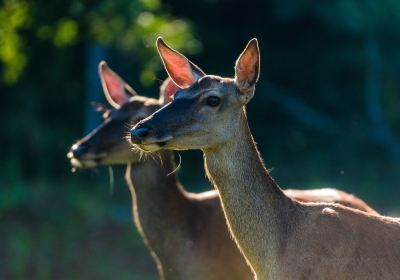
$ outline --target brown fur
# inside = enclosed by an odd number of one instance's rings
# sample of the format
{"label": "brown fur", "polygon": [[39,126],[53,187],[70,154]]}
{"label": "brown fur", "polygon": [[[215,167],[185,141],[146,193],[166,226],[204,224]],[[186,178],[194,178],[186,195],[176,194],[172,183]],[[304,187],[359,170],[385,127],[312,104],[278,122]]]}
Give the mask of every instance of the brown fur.
{"label": "brown fur", "polygon": [[[231,238],[224,218],[217,191],[212,191],[196,194],[185,192],[174,174],[167,176],[175,167],[171,152],[161,152],[162,166],[158,157],[128,166],[126,174],[126,178],[132,197],[133,212],[135,223],[141,235],[150,249],[160,272],[164,274],[166,279],[251,279],[253,274]],[[296,198],[310,200],[309,194],[302,196],[301,191],[297,191]],[[329,202],[333,201],[329,196],[321,198]],[[314,195],[315,201],[320,201]],[[359,206],[356,201],[355,206]]]}
{"label": "brown fur", "polygon": [[[326,204],[304,204],[293,201],[283,194],[265,169],[246,124],[245,114],[241,114],[242,124],[237,137],[230,145],[204,151],[207,174],[219,190],[229,225],[241,249],[257,275],[258,279],[395,279],[400,271],[400,220],[377,216],[373,216],[338,205]],[[252,180],[247,179],[250,173]]]}
{"label": "brown fur", "polygon": [[[188,81],[194,74],[186,74],[184,83],[179,84],[181,72],[190,71],[192,66],[184,56],[171,49],[160,39],[156,42],[170,76],[183,90],[176,94],[172,102],[135,126],[131,132],[137,135],[136,130],[147,128],[147,134],[133,139],[138,146],[146,150],[173,149],[199,149],[203,151],[207,175],[218,190],[229,228],[237,243],[256,275],[258,279],[398,279],[400,274],[400,220],[368,213],[331,203],[305,203],[296,201],[287,196],[274,181],[265,167],[249,129],[244,105],[253,97],[255,84],[259,65],[258,43],[255,39],[251,40],[236,63],[236,79],[230,79],[205,75]],[[221,101],[216,105],[208,105],[207,100],[211,96]],[[161,144],[161,139],[169,139]]]}
{"label": "brown fur", "polygon": [[163,164],[157,159],[150,159],[128,167],[126,177],[132,196],[133,211],[135,223],[141,235],[150,249],[157,264],[160,275],[164,274],[165,279],[251,279],[251,271],[230,236],[227,228],[218,196],[216,192],[212,191],[199,194],[188,193],[183,190],[175,175],[167,175],[175,169],[171,152],[164,152],[160,154]]}
{"label": "brown fur", "polygon": [[300,190],[292,189],[288,189],[284,190],[285,194],[295,200],[306,202],[329,202],[338,203],[344,206],[357,209],[373,214],[379,214],[362,200],[354,195],[347,193],[337,189],[327,188],[322,189]]}
{"label": "brown fur", "polygon": [[[173,152],[165,151],[149,155],[144,155],[138,151],[133,151],[125,139],[126,133],[126,128],[131,122],[149,115],[161,107],[162,102],[168,102],[168,95],[171,88],[169,79],[162,85],[160,100],[143,97],[135,94],[130,97],[124,92],[105,92],[109,100],[114,96],[123,101],[110,103],[117,108],[109,110],[104,113],[104,122],[81,140],[74,144],[68,155],[73,166],[77,168],[94,167],[98,165],[121,164],[128,164],[126,172],[126,178],[132,198],[132,208],[135,224],[156,263],[160,278],[170,280],[204,279],[217,280],[223,279],[244,280],[252,278],[252,273],[231,237],[227,227],[218,195],[215,190],[198,194],[190,193],[184,191],[176,175]],[[103,62],[100,66],[100,71],[105,71],[117,84],[115,88],[127,88],[127,86],[118,86],[118,82],[125,84],[122,79]],[[75,159],[74,151],[82,145],[86,147],[86,152]]]}
{"label": "brown fur", "polygon": [[[126,179],[132,198],[132,210],[136,227],[149,249],[162,279],[252,279],[252,273],[229,233],[225,220],[217,191],[210,191],[198,194],[188,193],[182,187],[175,173],[169,174],[176,168],[172,151],[164,151],[157,154],[141,156],[138,151],[131,151],[122,136],[114,137],[119,130],[118,126],[124,127],[132,120],[149,115],[161,107],[157,100],[139,96],[135,96],[119,108],[106,112],[106,117],[110,120],[118,120],[107,126],[101,127],[81,140],[77,144],[88,143],[91,147],[92,156],[96,158],[96,154],[108,154],[97,163],[104,165],[129,163],[126,172]],[[342,202],[361,210],[375,212],[363,202],[357,198],[343,192],[332,189],[302,191],[298,190],[288,190],[289,195],[299,200],[310,201]],[[161,89],[162,93],[167,86],[165,82]],[[85,160],[81,160],[81,166],[85,167]]]}

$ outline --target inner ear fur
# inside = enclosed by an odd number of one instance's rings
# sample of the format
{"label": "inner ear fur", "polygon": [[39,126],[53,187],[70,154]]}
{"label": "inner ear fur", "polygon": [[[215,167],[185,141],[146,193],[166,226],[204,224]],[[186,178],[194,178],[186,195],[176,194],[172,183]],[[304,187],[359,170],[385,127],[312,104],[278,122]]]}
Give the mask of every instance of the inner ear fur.
{"label": "inner ear fur", "polygon": [[120,76],[109,67],[105,61],[100,61],[98,69],[100,78],[104,93],[106,98],[110,105],[111,105],[115,108],[119,108],[122,104],[128,101],[131,96],[136,95],[136,93]]}
{"label": "inner ear fur", "polygon": [[235,67],[235,82],[238,87],[240,92],[244,94],[250,94],[254,91],[254,87],[259,78],[260,68],[260,55],[257,38],[253,38],[247,45],[244,50],[240,55],[236,62]]}
{"label": "inner ear fur", "polygon": [[160,56],[163,62],[165,68],[168,74],[178,87],[183,88],[189,87],[196,81],[205,75],[205,74],[198,66],[193,63],[182,54],[168,46],[160,36],[157,40],[156,45]]}

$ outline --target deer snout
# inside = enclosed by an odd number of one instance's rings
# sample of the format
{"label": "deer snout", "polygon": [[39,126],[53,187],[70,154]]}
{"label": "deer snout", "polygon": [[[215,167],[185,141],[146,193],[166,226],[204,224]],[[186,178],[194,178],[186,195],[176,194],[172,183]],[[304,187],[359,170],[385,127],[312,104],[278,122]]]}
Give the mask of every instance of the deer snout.
{"label": "deer snout", "polygon": [[149,125],[140,125],[140,124],[138,125],[130,131],[131,135],[131,142],[134,144],[140,144],[145,138],[149,136],[152,129]]}

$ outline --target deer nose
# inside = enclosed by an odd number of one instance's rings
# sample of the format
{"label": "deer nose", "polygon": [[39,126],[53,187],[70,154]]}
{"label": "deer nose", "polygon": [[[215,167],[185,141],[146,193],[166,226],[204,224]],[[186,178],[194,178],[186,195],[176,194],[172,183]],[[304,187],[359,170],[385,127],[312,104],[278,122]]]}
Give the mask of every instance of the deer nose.
{"label": "deer nose", "polygon": [[85,153],[88,149],[88,145],[84,144],[80,144],[72,148],[72,153],[74,158],[80,159]]}
{"label": "deer nose", "polygon": [[140,125],[130,131],[131,135],[131,141],[133,144],[137,144],[141,143],[141,141],[149,135],[152,129],[151,127],[147,125],[143,125],[143,126]]}

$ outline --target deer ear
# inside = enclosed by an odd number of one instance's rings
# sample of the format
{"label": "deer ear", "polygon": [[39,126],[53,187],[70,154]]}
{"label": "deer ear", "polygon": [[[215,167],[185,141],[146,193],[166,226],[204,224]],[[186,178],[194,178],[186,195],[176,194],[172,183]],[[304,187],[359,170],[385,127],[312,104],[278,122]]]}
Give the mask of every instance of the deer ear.
{"label": "deer ear", "polygon": [[129,85],[125,83],[125,81],[117,74],[112,70],[109,67],[105,61],[100,61],[98,69],[100,78],[104,93],[107,100],[114,108],[118,108],[124,103],[128,101],[131,96],[136,94],[133,89],[131,89]]}
{"label": "deer ear", "polygon": [[174,83],[170,77],[168,77],[162,84],[160,88],[160,97],[159,99],[161,104],[164,104],[162,105],[169,103],[172,99],[174,95],[180,88]]}
{"label": "deer ear", "polygon": [[258,81],[260,69],[260,55],[259,51],[258,42],[256,38],[251,39],[246,47],[237,60],[235,66],[235,82],[239,89],[240,93],[253,96],[255,83]]}
{"label": "deer ear", "polygon": [[200,78],[204,76],[205,74],[198,66],[188,60],[185,56],[169,47],[163,40],[161,37],[158,37],[156,44],[159,53],[163,62],[165,68],[168,74],[178,87],[182,88],[186,88],[192,85],[196,81]]}

